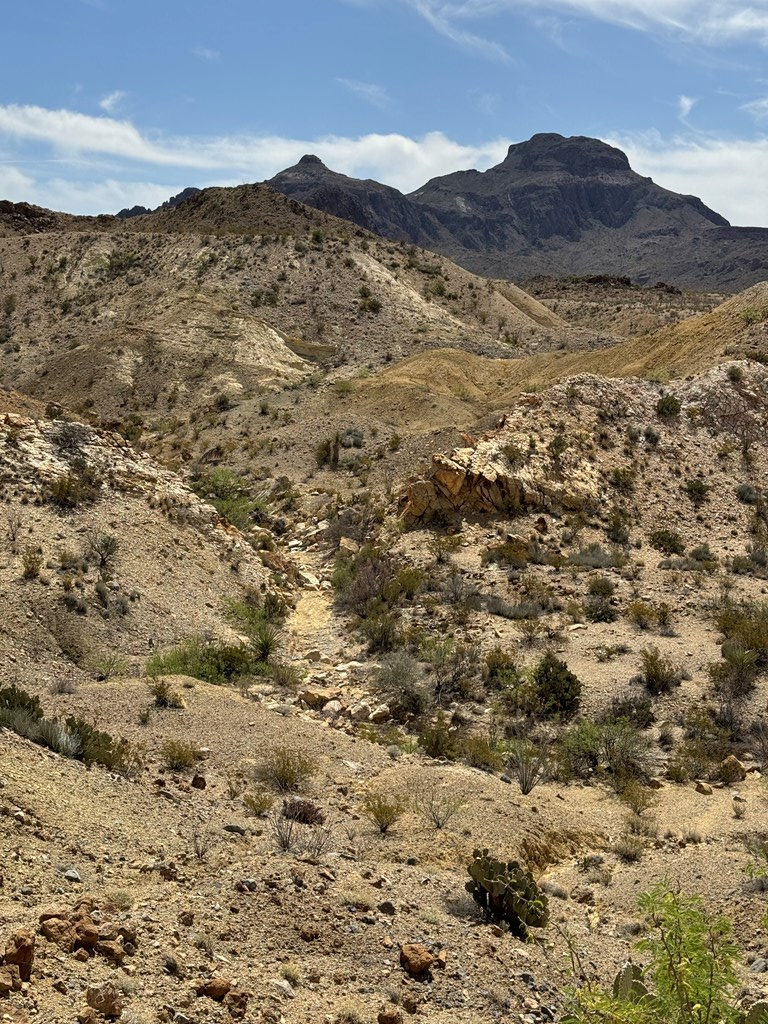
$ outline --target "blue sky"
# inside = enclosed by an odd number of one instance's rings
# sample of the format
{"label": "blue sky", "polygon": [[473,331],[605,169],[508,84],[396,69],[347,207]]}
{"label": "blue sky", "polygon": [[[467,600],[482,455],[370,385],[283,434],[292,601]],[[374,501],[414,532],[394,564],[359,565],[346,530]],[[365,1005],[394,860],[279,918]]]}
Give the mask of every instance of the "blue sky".
{"label": "blue sky", "polygon": [[412,190],[433,176],[468,167],[486,168],[502,159],[508,145],[540,132],[595,136],[622,146],[636,169],[666,187],[698,196],[734,223],[768,225],[768,0],[399,0],[22,0],[15,0],[3,12],[3,63],[0,69],[0,197],[80,213],[112,212],[135,203],[153,206],[187,185],[235,184],[262,180],[312,151],[334,169]]}

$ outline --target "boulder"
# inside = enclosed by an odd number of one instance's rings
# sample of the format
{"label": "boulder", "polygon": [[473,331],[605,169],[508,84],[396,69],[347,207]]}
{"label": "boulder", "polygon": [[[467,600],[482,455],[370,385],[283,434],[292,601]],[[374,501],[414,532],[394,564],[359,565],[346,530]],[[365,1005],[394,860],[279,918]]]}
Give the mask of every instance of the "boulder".
{"label": "boulder", "polygon": [[425,974],[430,970],[434,963],[435,959],[431,952],[422,943],[406,943],[401,947],[400,956],[400,964],[407,973],[417,977]]}
{"label": "boulder", "polygon": [[198,996],[205,996],[216,1001],[222,1001],[232,988],[232,982],[225,978],[220,976],[215,976],[200,982],[196,985],[196,992]]}
{"label": "boulder", "polygon": [[35,938],[33,934],[26,929],[18,929],[12,935],[6,944],[5,955],[5,965],[17,966],[20,979],[25,982],[30,980],[34,958]]}
{"label": "boulder", "polygon": [[125,1000],[116,985],[110,981],[98,986],[89,986],[86,990],[86,1001],[89,1006],[108,1018],[114,1019],[120,1016],[125,1005]]}

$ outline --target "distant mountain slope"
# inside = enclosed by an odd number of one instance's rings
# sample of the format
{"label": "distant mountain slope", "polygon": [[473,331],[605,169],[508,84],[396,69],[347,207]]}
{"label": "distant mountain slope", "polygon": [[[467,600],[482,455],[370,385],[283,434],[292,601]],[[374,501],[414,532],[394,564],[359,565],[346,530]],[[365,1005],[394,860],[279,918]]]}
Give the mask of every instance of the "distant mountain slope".
{"label": "distant mountain slope", "polygon": [[768,229],[734,227],[695,197],[675,194],[633,171],[624,153],[596,139],[543,134],[511,147],[504,161],[484,172],[469,169],[433,179],[409,195],[371,181],[357,181],[331,171],[315,157],[307,157],[268,181],[274,188],[334,215],[344,217],[388,237],[409,240],[435,249],[478,274],[521,280],[543,272],[558,275],[599,273],[625,275],[642,284],[663,280],[681,287],[738,290],[768,277]]}
{"label": "distant mountain slope", "polygon": [[125,208],[119,211],[116,216],[121,219],[128,219],[177,206],[200,193],[201,189],[194,187],[187,187],[164,202],[153,211],[146,207],[137,205],[130,208]]}

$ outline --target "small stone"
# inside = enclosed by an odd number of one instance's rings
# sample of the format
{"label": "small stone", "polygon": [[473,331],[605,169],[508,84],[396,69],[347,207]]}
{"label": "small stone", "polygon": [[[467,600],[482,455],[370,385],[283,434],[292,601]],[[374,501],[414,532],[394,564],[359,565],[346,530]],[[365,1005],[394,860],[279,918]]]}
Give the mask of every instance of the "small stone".
{"label": "small stone", "polygon": [[80,874],[74,869],[68,869],[63,873],[63,877],[68,881],[75,883],[80,883],[82,880]]}
{"label": "small stone", "polygon": [[377,908],[380,912],[389,916],[395,915],[396,911],[394,904],[390,900],[385,900],[378,904]]}
{"label": "small stone", "polygon": [[270,982],[274,988],[275,988],[283,995],[287,998],[291,999],[295,998],[295,993],[292,987],[288,981],[284,979],[271,979]]}
{"label": "small stone", "polygon": [[377,1024],[403,1024],[403,1017],[401,1012],[393,1005],[383,1006],[379,1009],[377,1016]]}
{"label": "small stone", "polygon": [[695,791],[703,795],[713,795],[713,790],[712,786],[705,782],[698,780],[695,786]]}
{"label": "small stone", "polygon": [[755,974],[768,972],[768,961],[764,958],[756,958],[750,965],[750,972]]}
{"label": "small stone", "polygon": [[195,774],[191,781],[191,787],[198,790],[204,790],[207,784],[205,776],[199,774]]}

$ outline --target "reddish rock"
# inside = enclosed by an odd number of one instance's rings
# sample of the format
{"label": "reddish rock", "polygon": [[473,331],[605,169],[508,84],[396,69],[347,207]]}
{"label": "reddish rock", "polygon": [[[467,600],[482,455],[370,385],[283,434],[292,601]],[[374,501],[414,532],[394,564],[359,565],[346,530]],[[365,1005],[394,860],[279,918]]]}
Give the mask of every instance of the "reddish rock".
{"label": "reddish rock", "polygon": [[13,991],[20,989],[21,985],[17,967],[11,965],[0,968],[0,997],[6,997]]}
{"label": "reddish rock", "polygon": [[246,1015],[249,997],[249,993],[239,989],[233,988],[227,994],[224,999],[224,1004],[228,1010],[231,1017],[235,1019],[241,1019]]}
{"label": "reddish rock", "polygon": [[382,1006],[377,1015],[377,1024],[403,1024],[403,1015],[394,1005]]}
{"label": "reddish rock", "polygon": [[107,959],[117,963],[122,963],[126,955],[124,947],[121,941],[118,940],[114,941],[99,941],[95,947],[95,951]]}
{"label": "reddish rock", "polygon": [[90,949],[94,948],[97,944],[99,940],[99,929],[93,922],[90,916],[78,917],[73,924],[75,933],[75,946]]}
{"label": "reddish rock", "polygon": [[400,964],[410,975],[419,976],[425,974],[433,966],[435,959],[428,949],[422,944],[418,943],[406,943],[401,947],[400,958]]}
{"label": "reddish rock", "polygon": [[227,979],[220,976],[216,976],[201,982],[196,987],[197,996],[205,996],[217,1001],[222,1001],[232,988],[232,983]]}
{"label": "reddish rock", "polygon": [[56,917],[50,917],[41,922],[39,931],[45,938],[54,943],[67,952],[71,952],[74,948],[76,939],[76,934],[75,929],[71,922],[62,918]]}
{"label": "reddish rock", "polygon": [[35,937],[31,932],[25,929],[18,929],[12,935],[6,944],[5,955],[5,965],[16,965],[21,981],[30,981],[32,967],[34,959]]}

